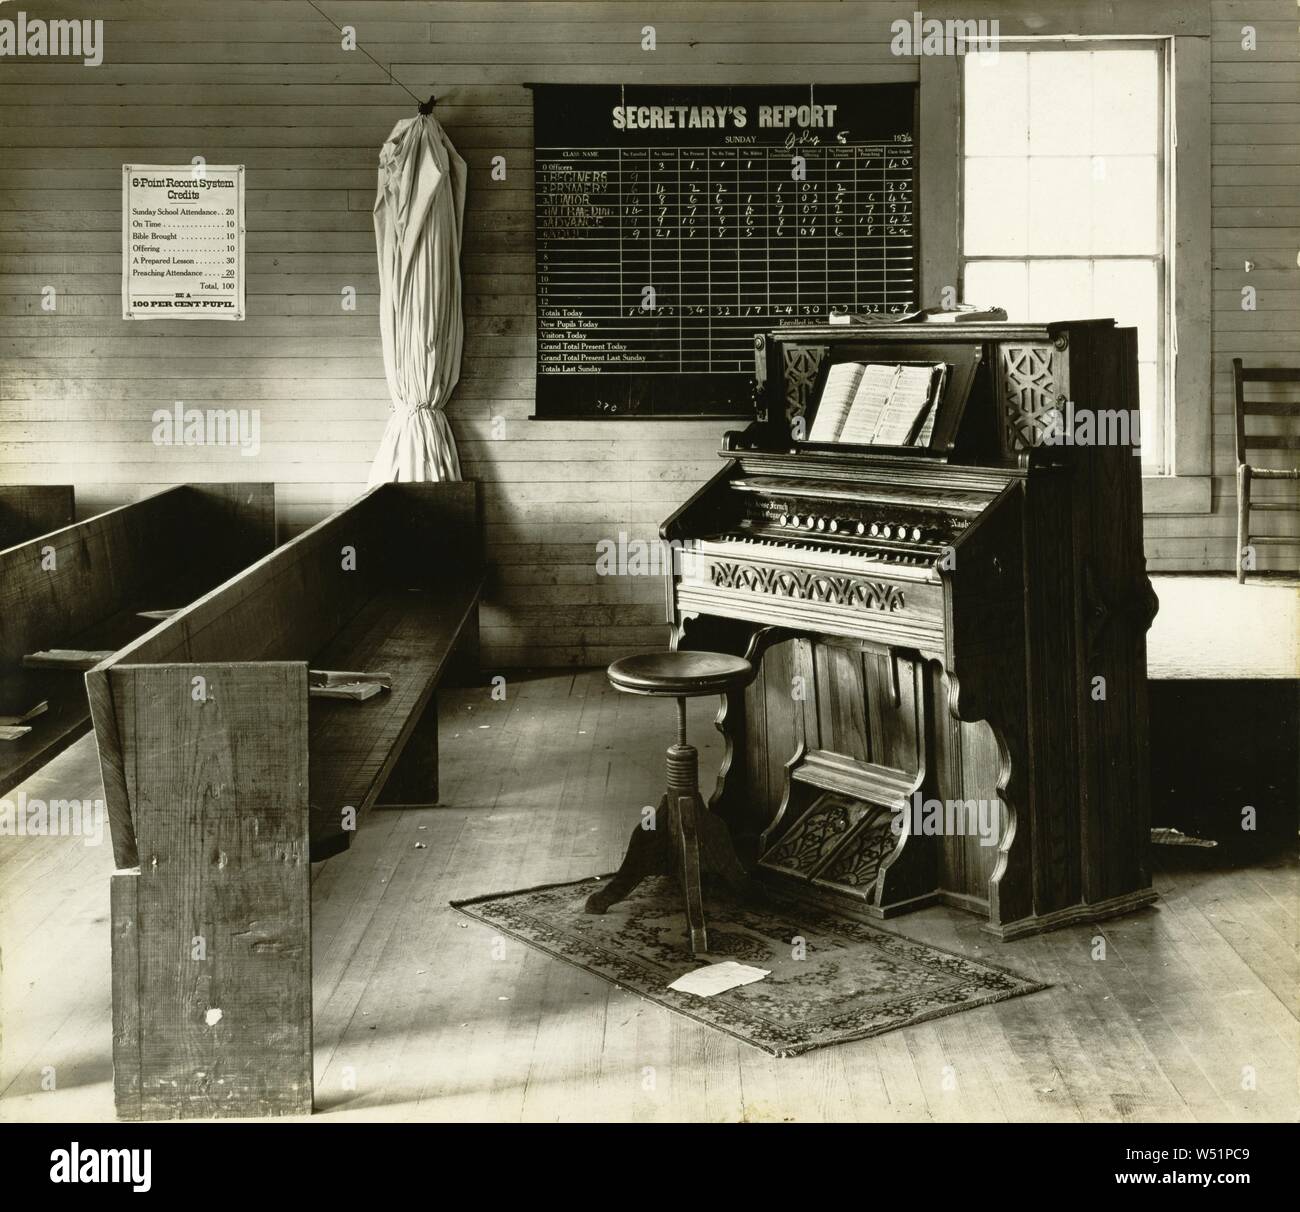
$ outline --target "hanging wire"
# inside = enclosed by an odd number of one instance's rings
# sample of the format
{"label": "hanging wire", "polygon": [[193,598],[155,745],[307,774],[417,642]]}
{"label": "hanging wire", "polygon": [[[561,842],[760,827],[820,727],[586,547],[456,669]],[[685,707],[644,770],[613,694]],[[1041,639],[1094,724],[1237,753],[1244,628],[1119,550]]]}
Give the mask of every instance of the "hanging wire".
{"label": "hanging wire", "polygon": [[[362,46],[358,40],[355,47],[384,72],[390,82],[403,89],[419,106],[419,112],[423,114],[430,113],[435,102],[435,97],[431,95],[427,102],[423,101],[404,84],[393,76],[391,70],[372,55]],[[313,0],[307,0],[308,5],[342,34],[344,28],[321,10]]]}

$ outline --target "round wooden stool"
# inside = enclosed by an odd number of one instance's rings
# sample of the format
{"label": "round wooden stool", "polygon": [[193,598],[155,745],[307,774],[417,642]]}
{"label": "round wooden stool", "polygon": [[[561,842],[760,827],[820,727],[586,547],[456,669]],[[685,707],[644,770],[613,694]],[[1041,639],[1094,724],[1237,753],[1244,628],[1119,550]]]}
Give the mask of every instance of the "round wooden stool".
{"label": "round wooden stool", "polygon": [[698,791],[698,752],[686,739],[686,698],[741,690],[754,675],[748,660],[727,654],[698,651],[669,652],[626,657],[609,665],[608,676],[613,686],[628,693],[675,698],[679,736],[667,751],[667,789],[653,818],[635,827],[623,863],[609,882],[590,896],[585,907],[588,913],[604,913],[611,905],[627,897],[642,880],[652,875],[675,874],[683,891],[692,955],[708,950],[701,887],[702,871],[717,874],[743,898],[754,893],[752,882],[737,857],[724,821],[710,814]]}

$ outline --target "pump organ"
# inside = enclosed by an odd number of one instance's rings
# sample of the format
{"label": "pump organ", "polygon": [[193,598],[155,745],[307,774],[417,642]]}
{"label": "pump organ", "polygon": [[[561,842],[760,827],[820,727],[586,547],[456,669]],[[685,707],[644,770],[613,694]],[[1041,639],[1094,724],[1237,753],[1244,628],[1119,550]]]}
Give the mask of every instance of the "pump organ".
{"label": "pump organ", "polygon": [[[1151,901],[1144,636],[1156,609],[1142,550],[1140,459],[1132,446],[1069,445],[1058,440],[1063,413],[1137,408],[1136,334],[1107,320],[1030,325],[1002,323],[787,328],[756,336],[757,416],[747,429],[725,435],[721,470],[662,525],[661,534],[682,549],[670,583],[674,646],[748,653],[758,670],[745,692],[726,701],[718,718],[727,746],[713,802],[767,879],[799,894],[889,916],[940,901],[987,915],[987,929],[1005,939],[1128,910]],[[944,362],[949,369],[926,449],[802,442],[829,366],[839,361]],[[986,836],[951,823],[973,824],[985,808]]]}

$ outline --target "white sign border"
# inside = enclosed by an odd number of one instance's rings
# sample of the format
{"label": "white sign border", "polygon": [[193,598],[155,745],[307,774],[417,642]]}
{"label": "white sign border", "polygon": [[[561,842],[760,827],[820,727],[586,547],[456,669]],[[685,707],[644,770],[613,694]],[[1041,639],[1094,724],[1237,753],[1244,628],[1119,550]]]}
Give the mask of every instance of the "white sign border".
{"label": "white sign border", "polygon": [[[127,320],[163,320],[178,319],[242,321],[246,318],[246,245],[245,164],[219,165],[203,164],[201,173],[197,164],[183,165],[122,164],[122,319]],[[166,173],[178,176],[188,175],[197,178],[212,172],[235,173],[237,186],[238,233],[237,268],[238,272],[237,307],[234,313],[187,311],[161,314],[147,311],[136,312],[130,306],[131,263],[130,258],[130,176],[137,173]]]}

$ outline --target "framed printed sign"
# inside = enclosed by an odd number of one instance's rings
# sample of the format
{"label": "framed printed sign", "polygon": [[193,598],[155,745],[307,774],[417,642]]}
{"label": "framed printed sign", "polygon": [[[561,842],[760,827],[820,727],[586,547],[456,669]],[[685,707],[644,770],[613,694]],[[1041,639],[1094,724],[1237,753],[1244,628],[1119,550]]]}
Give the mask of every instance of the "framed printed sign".
{"label": "framed printed sign", "polygon": [[177,166],[123,165],[122,307],[124,319],[179,318],[243,320],[245,316],[245,166],[212,166],[201,163]]}

